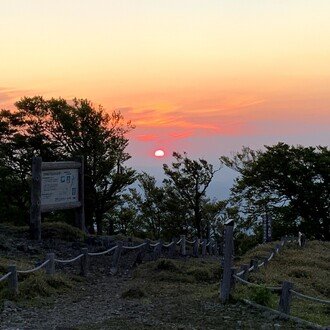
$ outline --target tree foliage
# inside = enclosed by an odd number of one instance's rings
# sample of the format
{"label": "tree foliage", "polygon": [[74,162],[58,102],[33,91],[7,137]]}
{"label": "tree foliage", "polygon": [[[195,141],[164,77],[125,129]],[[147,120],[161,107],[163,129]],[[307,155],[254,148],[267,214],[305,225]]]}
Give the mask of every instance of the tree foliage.
{"label": "tree foliage", "polygon": [[309,236],[321,239],[329,239],[330,230],[329,226],[330,218],[330,152],[327,147],[320,146],[316,147],[290,146],[282,143],[272,146],[266,146],[264,151],[254,151],[248,148],[243,148],[242,152],[235,155],[231,158],[227,157],[221,157],[221,161],[226,165],[238,171],[241,175],[237,179],[232,190],[232,200],[240,206],[240,211],[246,214],[245,219],[253,224],[258,216],[266,212],[274,215],[275,219],[274,227],[278,234],[284,235],[292,232],[296,234],[298,228]]}
{"label": "tree foliage", "polygon": [[[135,180],[135,172],[131,169],[124,166],[125,161],[131,158],[125,150],[128,144],[128,140],[125,136],[133,127],[130,122],[125,122],[120,112],[114,111],[110,114],[105,113],[102,107],[96,109],[89,100],[74,99],[71,103],[61,98],[46,100],[39,96],[30,98],[26,97],[15,103],[16,111],[1,110],[0,115],[0,145],[1,159],[0,171],[5,171],[6,175],[0,175],[5,182],[0,191],[1,200],[9,195],[12,200],[7,209],[14,206],[16,210],[24,210],[23,220],[28,223],[29,199],[29,188],[31,168],[31,161],[33,156],[41,156],[44,161],[51,161],[71,159],[79,155],[84,156],[85,168],[85,185],[86,221],[90,226],[95,219],[101,232],[103,214],[116,204],[123,189]],[[15,187],[20,190],[20,194],[16,195],[9,189],[13,189],[13,182],[17,183]],[[6,207],[3,201],[1,208]]]}
{"label": "tree foliage", "polygon": [[219,170],[214,170],[213,166],[203,159],[194,160],[188,159],[186,152],[182,155],[174,151],[173,156],[175,159],[171,167],[165,163],[163,166],[164,171],[167,178],[163,181],[170,186],[182,200],[185,208],[189,210],[193,213],[193,225],[196,231],[197,236],[201,237],[202,234],[203,206],[206,200],[206,191],[213,178],[214,174]]}

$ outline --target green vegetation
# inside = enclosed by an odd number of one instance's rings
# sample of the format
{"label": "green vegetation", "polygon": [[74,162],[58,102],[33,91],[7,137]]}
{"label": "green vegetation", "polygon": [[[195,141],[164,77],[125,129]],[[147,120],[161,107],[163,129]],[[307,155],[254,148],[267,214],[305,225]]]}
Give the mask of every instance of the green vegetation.
{"label": "green vegetation", "polygon": [[57,239],[67,241],[81,241],[85,239],[86,238],[86,234],[82,231],[81,230],[66,223],[62,222],[46,222],[41,224],[42,235],[44,239]]}
{"label": "green vegetation", "polygon": [[[281,286],[283,280],[293,282],[295,291],[314,297],[329,300],[330,294],[329,263],[330,265],[330,242],[313,241],[309,241],[306,247],[302,249],[296,244],[290,244],[282,249],[279,255],[275,256],[271,261],[266,268],[262,267],[257,273],[251,273],[248,280],[266,286]],[[328,305],[320,304],[305,300],[301,300],[296,297],[293,297],[291,308],[291,314],[312,322],[323,325],[330,325],[329,309]],[[234,295],[236,299],[247,298],[253,300],[258,303],[277,309],[279,300],[278,295],[268,292],[263,288],[261,289],[249,288],[244,285],[237,284]],[[270,250],[276,242],[259,246],[251,250],[239,260],[239,264],[248,263],[251,258],[268,256]]]}
{"label": "green vegetation", "polygon": [[330,149],[320,146],[316,147],[290,146],[284,143],[279,143],[273,146],[265,146],[265,151],[256,151],[246,148],[232,157],[221,157],[221,162],[240,173],[232,189],[231,201],[245,216],[240,219],[242,228],[254,228],[257,232],[260,228],[258,217],[266,213],[274,218],[273,227],[275,237],[292,234],[297,235],[298,230],[302,231],[309,238],[325,240],[330,240],[330,209],[329,205],[330,197]]}

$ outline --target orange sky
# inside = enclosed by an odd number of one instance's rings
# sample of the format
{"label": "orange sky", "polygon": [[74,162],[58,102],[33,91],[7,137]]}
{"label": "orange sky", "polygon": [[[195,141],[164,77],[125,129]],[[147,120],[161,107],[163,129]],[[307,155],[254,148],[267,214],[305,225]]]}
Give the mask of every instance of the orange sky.
{"label": "orange sky", "polygon": [[162,147],[170,154],[173,150],[185,151],[193,155],[214,159],[222,153],[240,149],[243,144],[257,147],[282,140],[289,143],[324,144],[330,142],[330,1],[326,0],[227,0],[122,0],[118,1],[98,0],[7,0],[0,3],[0,108],[8,108],[22,96],[42,95],[46,97],[87,98],[109,110],[121,109],[127,119],[131,119],[137,128],[131,135],[130,152],[137,163],[143,163],[153,150]]}

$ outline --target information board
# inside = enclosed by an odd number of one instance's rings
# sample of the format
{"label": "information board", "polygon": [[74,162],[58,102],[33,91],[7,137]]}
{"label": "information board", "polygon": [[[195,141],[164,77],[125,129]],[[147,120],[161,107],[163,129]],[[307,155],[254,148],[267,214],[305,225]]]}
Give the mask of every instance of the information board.
{"label": "information board", "polygon": [[58,204],[75,202],[79,201],[78,181],[79,175],[78,169],[63,169],[61,170],[50,170],[42,171],[41,188],[41,206],[48,205],[54,205]]}

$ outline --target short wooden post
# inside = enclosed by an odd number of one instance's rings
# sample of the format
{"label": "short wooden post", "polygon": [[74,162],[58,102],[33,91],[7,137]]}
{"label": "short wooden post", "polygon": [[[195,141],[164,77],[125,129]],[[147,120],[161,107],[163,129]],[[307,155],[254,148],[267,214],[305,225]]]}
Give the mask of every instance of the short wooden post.
{"label": "short wooden post", "polygon": [[258,260],[257,259],[253,259],[252,262],[253,267],[253,271],[258,272],[259,271]]}
{"label": "short wooden post", "polygon": [[179,236],[181,237],[180,251],[182,256],[186,256],[186,236],[184,235]]}
{"label": "short wooden post", "polygon": [[202,242],[202,257],[205,257],[206,255],[206,249],[207,239],[203,239]]}
{"label": "short wooden post", "polygon": [[177,241],[176,238],[173,238],[171,243],[172,243],[169,247],[168,257],[171,258],[173,258],[175,253]]}
{"label": "short wooden post", "polygon": [[263,258],[264,266],[265,267],[267,267],[269,262],[267,257],[265,257]]}
{"label": "short wooden post", "polygon": [[276,244],[274,251],[275,254],[278,254],[280,250],[280,245],[278,244]]}
{"label": "short wooden post", "polygon": [[46,259],[50,261],[46,264],[46,274],[52,276],[55,274],[55,254],[53,253],[49,253],[46,255]]}
{"label": "short wooden post", "polygon": [[212,255],[212,239],[208,239],[208,244],[207,248],[209,255]]}
{"label": "short wooden post", "polygon": [[41,175],[42,157],[33,157],[32,162],[32,180],[31,197],[30,220],[30,234],[32,239],[41,240]]}
{"label": "short wooden post", "polygon": [[235,277],[233,276],[237,274],[237,268],[235,267],[233,267],[230,269],[231,273],[230,284],[231,290],[234,289],[236,281]]}
{"label": "short wooden post", "polygon": [[214,255],[218,256],[219,254],[218,248],[218,244],[216,240],[214,243]]}
{"label": "short wooden post", "polygon": [[241,277],[242,279],[247,280],[248,278],[249,271],[248,273],[249,266],[248,264],[244,264],[241,266],[241,270],[245,271],[244,272]]}
{"label": "short wooden post", "polygon": [[115,250],[112,261],[110,270],[111,274],[116,274],[118,270],[118,267],[122,251],[123,242],[122,241],[118,241],[117,244],[117,248]]}
{"label": "short wooden post", "polygon": [[234,220],[230,220],[226,222],[225,227],[224,250],[224,255],[223,268],[224,266],[222,277],[220,293],[220,298],[223,304],[229,300],[231,285],[231,279],[232,275],[231,270],[232,261],[233,247],[233,238]]}
{"label": "short wooden post", "polygon": [[89,260],[88,249],[86,248],[82,248],[81,252],[83,255],[80,260],[81,260],[80,265],[81,270],[80,273],[83,276],[87,276],[88,272],[89,264]]}
{"label": "short wooden post", "polygon": [[292,293],[291,295],[291,289],[293,289],[293,283],[291,282],[284,281],[282,284],[282,289],[279,304],[279,311],[284,313],[286,314],[290,314],[290,307]]}
{"label": "short wooden post", "polygon": [[196,237],[194,241],[193,250],[193,255],[194,257],[198,257],[199,243],[199,239]]}
{"label": "short wooden post", "polygon": [[154,260],[156,260],[161,256],[162,246],[162,240],[159,240],[155,247],[154,248],[154,253],[153,251],[154,256]]}
{"label": "short wooden post", "polygon": [[18,294],[18,283],[17,270],[16,265],[12,265],[8,266],[8,272],[11,272],[10,276],[8,278],[8,286],[9,290],[13,296],[14,296]]}

